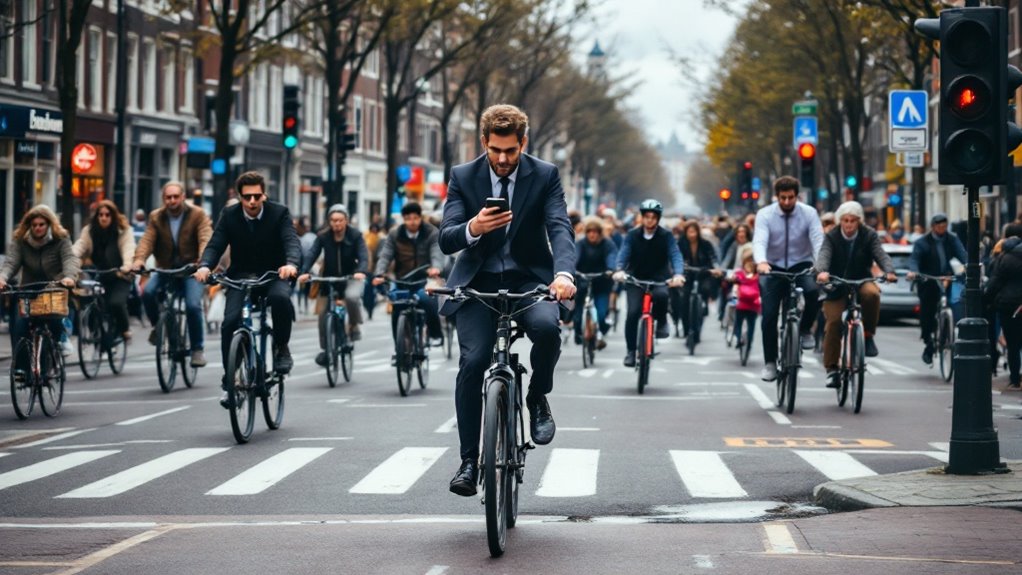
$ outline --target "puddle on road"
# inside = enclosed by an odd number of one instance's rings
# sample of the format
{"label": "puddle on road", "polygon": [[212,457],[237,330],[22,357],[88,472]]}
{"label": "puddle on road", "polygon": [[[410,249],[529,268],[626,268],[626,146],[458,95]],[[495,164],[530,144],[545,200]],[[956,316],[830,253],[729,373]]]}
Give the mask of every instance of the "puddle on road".
{"label": "puddle on road", "polygon": [[[827,514],[827,510],[821,507],[797,503],[792,504],[773,501],[729,501],[724,502],[669,506],[661,506],[654,508],[654,515],[641,516],[597,517],[589,518],[588,522],[601,523],[727,523],[768,521],[780,519]],[[568,520],[581,521],[577,517]]]}

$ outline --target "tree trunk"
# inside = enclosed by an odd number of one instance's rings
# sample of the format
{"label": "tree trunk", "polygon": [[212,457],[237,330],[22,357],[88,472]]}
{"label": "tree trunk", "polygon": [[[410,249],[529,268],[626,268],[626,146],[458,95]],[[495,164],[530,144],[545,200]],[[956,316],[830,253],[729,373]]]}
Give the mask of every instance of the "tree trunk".
{"label": "tree trunk", "polygon": [[234,75],[233,71],[237,54],[236,48],[237,36],[233,33],[234,27],[227,21],[229,12],[225,11],[222,16],[224,20],[223,34],[217,92],[215,103],[215,159],[222,159],[225,164],[225,173],[214,176],[214,191],[212,217],[215,223],[228,199],[228,189],[231,185],[230,179],[232,174],[230,163],[230,137],[229,130],[234,98],[233,89]]}
{"label": "tree trunk", "polygon": [[386,136],[386,177],[387,187],[385,196],[384,215],[384,221],[389,225],[391,221],[391,208],[398,185],[396,170],[398,163],[398,135],[401,109],[397,101],[399,98],[387,95],[385,99],[385,111],[384,109]]}

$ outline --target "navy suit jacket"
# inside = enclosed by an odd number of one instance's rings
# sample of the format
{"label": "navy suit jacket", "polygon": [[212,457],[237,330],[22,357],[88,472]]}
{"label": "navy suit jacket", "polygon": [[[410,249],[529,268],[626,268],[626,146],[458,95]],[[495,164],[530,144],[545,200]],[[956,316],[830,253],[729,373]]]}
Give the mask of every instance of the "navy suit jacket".
{"label": "navy suit jacket", "polygon": [[[575,268],[574,233],[567,216],[566,202],[556,166],[526,154],[521,154],[511,206],[513,218],[509,231],[502,228],[486,234],[470,247],[465,232],[470,219],[479,213],[492,191],[488,159],[485,154],[471,162],[457,166],[452,169],[439,240],[441,250],[448,255],[460,252],[448,279],[448,287],[463,287],[469,285],[487,258],[500,250],[505,241],[511,242],[511,255],[518,266],[546,284],[552,283],[556,272],[574,273]],[[443,310],[445,314],[453,313],[458,306],[446,301]]]}

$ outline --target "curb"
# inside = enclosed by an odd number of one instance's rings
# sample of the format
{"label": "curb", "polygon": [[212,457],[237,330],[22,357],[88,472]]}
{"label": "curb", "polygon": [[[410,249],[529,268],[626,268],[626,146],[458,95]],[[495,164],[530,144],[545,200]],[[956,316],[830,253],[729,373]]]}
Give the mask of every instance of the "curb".
{"label": "curb", "polygon": [[866,509],[896,507],[901,506],[894,502],[876,496],[858,489],[835,482],[828,482],[815,487],[813,493],[814,504],[836,512],[860,511]]}

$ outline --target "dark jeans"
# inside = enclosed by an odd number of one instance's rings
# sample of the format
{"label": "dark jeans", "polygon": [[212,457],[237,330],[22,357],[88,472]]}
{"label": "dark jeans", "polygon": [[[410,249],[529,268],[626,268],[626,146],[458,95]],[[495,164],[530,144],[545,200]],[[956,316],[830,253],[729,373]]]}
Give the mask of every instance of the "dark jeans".
{"label": "dark jeans", "polygon": [[[176,282],[178,291],[183,292],[191,346],[191,350],[202,350],[204,346],[205,325],[202,299],[204,288],[198,281],[191,277],[183,278],[168,278],[155,273],[150,276],[142,295],[142,299],[146,314],[151,324],[155,326],[158,320],[159,312],[157,293],[166,282]],[[225,347],[224,354],[228,353]]]}
{"label": "dark jeans", "polygon": [[[421,288],[416,293],[419,299],[417,306],[425,311],[426,324],[429,337],[435,339],[440,338],[444,335],[440,322],[437,303],[436,299],[427,294],[425,288]],[[397,324],[401,311],[407,306],[395,304],[391,313],[392,335],[396,342],[396,336]]]}
{"label": "dark jeans", "polygon": [[[626,348],[629,353],[634,352],[637,344],[637,332],[638,322],[642,312],[642,302],[644,290],[636,285],[626,285],[626,291],[628,298],[628,312],[625,325]],[[664,286],[655,286],[652,291],[653,306],[652,313],[657,324],[665,322],[667,317],[668,297],[668,288]]]}
{"label": "dark jeans", "polygon": [[[456,410],[462,459],[478,459],[481,428],[483,378],[492,361],[492,351],[496,335],[497,314],[478,301],[468,300],[461,304],[454,314],[460,350],[459,369],[456,380]],[[528,390],[529,394],[546,395],[552,390],[554,369],[560,354],[559,305],[553,302],[541,302],[515,318],[523,328],[532,343],[531,357],[532,375]],[[531,290],[542,283],[519,274],[506,274],[503,282],[497,274],[479,273],[469,286],[482,292],[493,292],[503,288],[516,292]],[[522,306],[531,305],[532,301],[524,300]]]}
{"label": "dark jeans", "polygon": [[[682,290],[680,309],[680,315],[682,322],[684,333],[688,333],[690,322],[690,311],[691,303],[692,283],[687,283]],[[700,280],[699,291],[707,310],[711,298],[719,288],[719,282],[709,278],[705,280]]]}
{"label": "dark jeans", "polygon": [[[759,280],[761,295],[763,321],[762,326],[764,361],[768,363],[776,362],[778,353],[778,320],[783,302],[787,298],[790,283],[788,279],[761,273]],[[802,288],[805,305],[800,324],[800,334],[808,334],[817,316],[820,305],[819,298],[819,288],[813,275],[798,277],[797,284]],[[807,262],[793,266],[787,270],[775,267],[775,271],[797,273],[812,266]]]}
{"label": "dark jeans", "polygon": [[[27,336],[29,328],[29,318],[20,316],[16,307],[12,313],[12,321],[10,327],[10,333],[12,345],[11,352],[13,354],[18,341],[22,337]],[[64,332],[63,324],[61,319],[55,319],[46,321],[55,344],[60,344],[61,336]]]}
{"label": "dark jeans", "polygon": [[110,335],[120,336],[129,329],[129,320],[127,302],[132,285],[130,281],[123,279],[109,276],[100,280],[105,290],[105,297],[106,311],[113,318],[115,326],[116,333]]}
{"label": "dark jeans", "polygon": [[[271,311],[273,339],[275,346],[287,345],[290,339],[294,317],[294,312],[290,297],[291,285],[288,281],[278,279],[269,285],[252,291],[253,305],[253,318],[254,324],[258,324],[255,313],[255,299],[261,295],[265,295],[267,299],[267,304]],[[223,326],[221,326],[222,354],[224,366],[228,365],[227,356],[229,352],[230,342],[236,329],[241,326],[241,316],[244,300],[244,292],[236,289],[227,288]]]}
{"label": "dark jeans", "polygon": [[917,291],[920,303],[919,319],[922,338],[928,348],[932,348],[933,345],[932,336],[936,328],[936,313],[940,306],[941,291],[940,287],[933,281],[924,281],[917,284]]}
{"label": "dark jeans", "polygon": [[1013,317],[1016,308],[1006,309],[998,309],[1001,327],[1006,341],[1007,359],[1009,371],[1009,381],[1014,384],[1020,383],[1020,368],[1022,368],[1022,336],[1022,314],[1018,317]]}
{"label": "dark jeans", "polygon": [[[736,315],[735,332],[743,343],[747,342],[751,343],[754,339],[755,326],[758,315],[757,312],[749,310],[736,310]],[[742,324],[747,324],[747,329],[743,332]]]}

